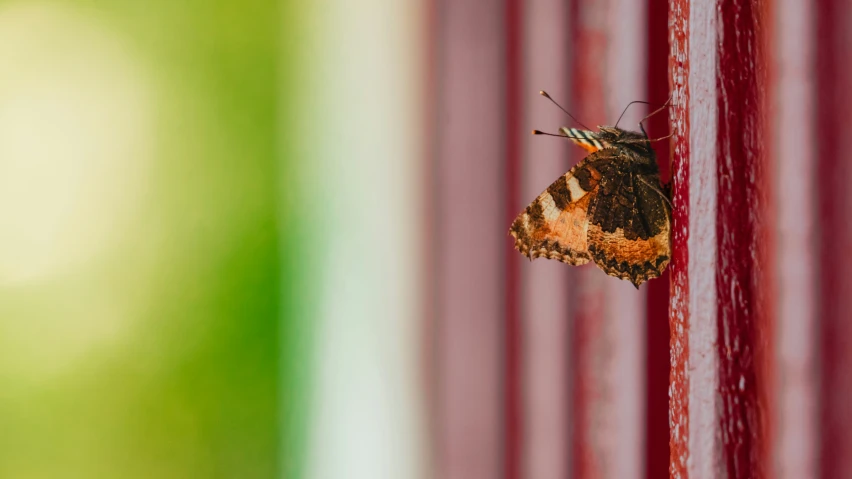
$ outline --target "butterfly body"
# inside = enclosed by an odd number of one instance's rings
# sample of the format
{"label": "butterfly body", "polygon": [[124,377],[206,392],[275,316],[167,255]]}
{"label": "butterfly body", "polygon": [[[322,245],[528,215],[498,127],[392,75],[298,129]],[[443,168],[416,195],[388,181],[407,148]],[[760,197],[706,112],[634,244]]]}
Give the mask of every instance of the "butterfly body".
{"label": "butterfly body", "polygon": [[564,128],[559,129],[563,135],[591,153],[552,184],[527,207],[514,221],[509,232],[515,239],[515,248],[531,259],[544,257],[575,265],[585,264],[593,260],[606,274],[630,281],[637,287],[643,282],[661,275],[670,260],[671,206],[661,187],[656,156],[646,134],[605,126],[597,132]]}

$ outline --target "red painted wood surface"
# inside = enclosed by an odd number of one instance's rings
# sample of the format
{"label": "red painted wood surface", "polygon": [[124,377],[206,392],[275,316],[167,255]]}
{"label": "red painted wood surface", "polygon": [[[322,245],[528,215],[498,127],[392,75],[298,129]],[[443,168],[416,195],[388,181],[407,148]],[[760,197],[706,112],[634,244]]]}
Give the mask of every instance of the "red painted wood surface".
{"label": "red painted wood surface", "polygon": [[721,0],[718,4],[718,39],[717,104],[718,112],[717,149],[717,245],[718,263],[716,273],[718,312],[718,334],[720,414],[723,455],[728,477],[761,477],[765,476],[763,439],[767,412],[762,381],[767,377],[766,363],[768,352],[764,348],[772,345],[772,330],[767,326],[771,305],[765,297],[772,294],[772,284],[763,267],[766,263],[766,248],[771,238],[768,234],[766,220],[767,176],[764,143],[763,111],[766,71],[762,40],[763,12],[750,0]]}
{"label": "red painted wood surface", "polygon": [[[628,283],[607,276],[594,266],[580,267],[572,339],[574,376],[572,450],[572,468],[575,478],[618,478],[641,477],[644,470],[644,410],[645,286],[638,292]],[[614,124],[622,110],[630,100],[644,99],[646,95],[646,41],[645,4],[637,2],[615,0],[605,1],[579,0],[572,4],[573,44],[573,82],[574,98],[571,108],[577,118],[590,126]],[[635,129],[642,108],[630,111],[623,121],[626,127]],[[579,149],[575,154],[575,164],[585,156]]]}
{"label": "red painted wood surface", "polygon": [[437,89],[435,155],[436,180],[435,215],[435,313],[436,317],[435,366],[435,477],[454,479],[492,479],[502,476],[504,451],[504,325],[507,317],[506,304],[506,192],[505,85],[500,79],[505,78],[505,26],[502,15],[482,15],[493,6],[484,0],[461,2],[441,0],[437,5],[438,30],[441,36],[436,53]]}
{"label": "red painted wood surface", "polygon": [[[437,22],[441,38],[436,54],[437,195],[434,202],[436,347],[436,477],[483,477],[659,477],[669,470],[672,477],[852,477],[852,328],[848,312],[852,310],[852,202],[849,133],[852,129],[852,67],[848,67],[852,7],[839,0],[820,0],[815,11],[803,0],[647,1],[648,12],[627,1],[510,0],[499,15],[481,16],[486,6],[441,2]],[[545,88],[588,126],[612,123],[628,99],[666,100],[671,85],[675,107],[647,123],[654,138],[675,131],[670,150],[673,204],[673,256],[667,279],[654,280],[638,294],[593,267],[571,268],[549,261],[526,262],[507,244],[482,241],[473,254],[452,247],[475,238],[505,237],[505,227],[529,201],[584,154],[554,139],[524,138],[530,128],[554,129],[571,121],[534,93]],[[657,143],[663,178],[668,168],[667,144]],[[622,126],[636,123],[629,113]]]}
{"label": "red painted wood surface", "polygon": [[[505,288],[504,295],[505,305],[504,348],[505,373],[504,380],[504,428],[503,477],[507,479],[521,478],[522,432],[522,330],[520,312],[520,266],[521,259],[508,240],[504,241],[505,267]],[[506,155],[505,178],[506,182],[505,209],[505,224],[510,225],[519,212],[518,204],[520,196],[522,139],[521,134],[523,73],[522,46],[523,0],[505,0],[505,91]]]}
{"label": "red painted wood surface", "polygon": [[[610,410],[603,413],[602,429],[598,433],[598,440],[608,448],[608,466],[603,477],[620,478],[640,478],[643,474],[647,446],[644,442],[646,419],[645,415],[646,329],[646,295],[649,282],[637,289],[627,282],[605,275],[605,334],[598,346],[600,355],[608,359],[601,370],[604,390],[609,392]],[[614,123],[631,101],[647,98],[647,4],[633,0],[609,0],[606,24],[608,33],[606,56],[606,115],[600,123]],[[619,125],[638,131],[638,123],[647,113],[646,105],[634,104],[623,116]]]}
{"label": "red painted wood surface", "polygon": [[[602,283],[605,278],[590,265],[579,268],[572,333],[573,401],[572,459],[573,476],[581,479],[603,477],[604,458],[594,434],[598,426],[596,419],[602,412],[600,407],[607,408],[598,402],[604,394],[600,389],[595,343],[603,334],[603,311],[604,295]],[[573,0],[571,14],[573,41],[573,59],[572,78],[574,94],[571,105],[575,118],[590,119],[589,123],[600,122],[605,116],[604,77],[601,59],[605,57],[606,26],[604,22],[606,12],[605,3],[585,0]],[[574,150],[572,164],[576,164],[585,156],[582,151]]]}
{"label": "red painted wood surface", "polygon": [[705,2],[675,2],[671,9],[672,76],[676,91],[674,185],[675,223],[672,304],[672,476],[677,477],[763,477],[766,471],[765,433],[767,406],[765,391],[772,334],[768,321],[771,305],[767,298],[773,291],[767,268],[767,249],[771,247],[767,213],[768,180],[764,140],[766,65],[762,50],[764,13],[748,0],[719,0],[716,4]]}
{"label": "red painted wood surface", "polygon": [[689,236],[690,204],[689,189],[690,167],[690,118],[689,114],[690,96],[690,35],[689,30],[690,0],[675,0],[670,4],[669,17],[669,36],[670,54],[669,67],[671,74],[672,96],[674,105],[671,110],[674,133],[672,144],[671,189],[673,207],[672,250],[673,255],[669,268],[671,283],[670,297],[671,375],[669,391],[670,447],[670,470],[672,478],[686,478],[690,450],[689,379],[687,375],[687,365],[690,355],[689,300],[690,296],[689,267]]}
{"label": "red painted wood surface", "polygon": [[[571,322],[570,309],[573,303],[573,275],[576,269],[555,261],[539,260],[529,262],[522,259],[521,272],[523,347],[523,406],[522,477],[526,479],[564,478],[569,476],[570,458],[569,438],[571,412],[570,393],[569,326]],[[566,115],[537,92],[545,89],[559,101],[565,101],[570,97],[569,78],[569,59],[570,49],[568,21],[568,4],[562,0],[528,0],[524,3],[523,68],[526,84],[523,89],[524,111],[521,132],[524,138],[522,202],[516,206],[516,214],[571,167],[573,145],[562,139],[530,135],[530,131],[535,128],[552,131],[567,123]]]}
{"label": "red painted wood surface", "polygon": [[[646,456],[645,478],[665,478],[669,470],[670,451],[669,446],[669,405],[668,388],[670,372],[670,355],[669,300],[670,274],[668,268],[660,278],[647,283],[646,364]],[[649,0],[647,4],[647,98],[649,102],[663,104],[669,97],[668,46],[668,0]],[[651,138],[660,138],[669,135],[671,127],[669,110],[667,109],[648,119],[646,129]],[[670,150],[668,140],[654,143],[663,183],[670,182]]]}
{"label": "red painted wood surface", "polygon": [[818,388],[819,380],[817,340],[817,271],[818,263],[816,190],[817,152],[812,146],[817,144],[815,119],[815,28],[812,2],[804,0],[777,0],[766,15],[769,68],[767,143],[772,190],[766,216],[774,219],[774,246],[768,266],[773,266],[777,290],[774,295],[773,356],[766,380],[772,401],[767,410],[769,421],[767,432],[767,477],[789,479],[818,477]]}
{"label": "red painted wood surface", "polygon": [[848,61],[852,47],[852,4],[842,0],[821,0],[816,2],[817,122],[818,181],[815,186],[818,192],[819,226],[819,311],[822,329],[819,339],[822,366],[820,410],[821,441],[820,462],[821,476],[827,478],[852,477],[852,318],[852,213],[852,157],[852,135],[852,64]]}

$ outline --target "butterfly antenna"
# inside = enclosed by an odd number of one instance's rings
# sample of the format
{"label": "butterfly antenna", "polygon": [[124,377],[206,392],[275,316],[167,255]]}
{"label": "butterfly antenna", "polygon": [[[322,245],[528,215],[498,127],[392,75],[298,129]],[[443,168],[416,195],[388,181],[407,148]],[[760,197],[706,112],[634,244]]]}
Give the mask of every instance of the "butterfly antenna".
{"label": "butterfly antenna", "polygon": [[538,130],[533,130],[532,133],[534,135],[538,135],[551,136],[565,138],[566,136],[564,135],[551,133],[545,132]]}
{"label": "butterfly antenna", "polygon": [[[578,120],[559,104],[546,92],[542,90],[542,91],[538,92],[553,103],[571,118],[582,127],[587,130],[592,130]],[[560,135],[554,135],[557,136],[562,136]]]}
{"label": "butterfly antenna", "polygon": [[650,103],[645,101],[640,101],[636,100],[638,101],[633,101],[629,102],[622,112],[617,121],[615,125],[616,129],[624,115],[631,105],[638,103],[649,105],[650,105]]}
{"label": "butterfly antenna", "polygon": [[[631,105],[638,103],[648,105],[659,105],[657,104],[653,104],[649,102],[636,100],[629,103],[624,109],[618,119],[615,126],[616,128],[624,115]],[[675,105],[670,103],[672,97],[671,94],[666,103],[661,107],[644,118],[640,123],[640,124],[652,116],[669,106],[673,106]]]}
{"label": "butterfly antenna", "polygon": [[663,106],[648,115],[640,121],[640,125],[646,120],[663,110],[672,105],[671,101],[673,97],[673,91],[672,91],[669,98]]}

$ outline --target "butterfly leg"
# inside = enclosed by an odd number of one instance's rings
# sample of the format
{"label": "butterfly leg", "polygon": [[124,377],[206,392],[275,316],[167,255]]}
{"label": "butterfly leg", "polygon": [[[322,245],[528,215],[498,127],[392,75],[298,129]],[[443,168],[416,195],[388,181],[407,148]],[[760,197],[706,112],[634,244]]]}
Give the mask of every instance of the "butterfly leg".
{"label": "butterfly leg", "polygon": [[[645,180],[640,177],[638,179],[644,184],[660,195],[663,200],[674,210],[673,205],[670,200],[670,188],[669,189],[669,193],[665,195],[665,193],[655,186],[649,183]],[[669,188],[672,183],[669,183]]]}
{"label": "butterfly leg", "polygon": [[643,124],[646,120],[670,106],[671,106],[671,101],[673,97],[673,91],[669,98],[663,106],[648,115],[639,122],[640,129],[647,139],[648,136],[644,129]]}
{"label": "butterfly leg", "polygon": [[650,139],[647,141],[651,142],[654,142],[663,140],[671,138],[674,134],[676,132],[673,132],[668,135],[660,138],[654,139]]}

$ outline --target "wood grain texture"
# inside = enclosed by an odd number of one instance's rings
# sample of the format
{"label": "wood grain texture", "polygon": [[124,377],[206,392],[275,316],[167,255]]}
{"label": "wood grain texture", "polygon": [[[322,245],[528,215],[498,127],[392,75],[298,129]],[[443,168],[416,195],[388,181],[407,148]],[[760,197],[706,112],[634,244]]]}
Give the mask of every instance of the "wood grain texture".
{"label": "wood grain texture", "polygon": [[686,478],[689,453],[689,377],[687,373],[687,365],[690,353],[689,305],[690,284],[689,279],[689,226],[690,202],[689,195],[690,161],[690,86],[689,82],[690,68],[690,37],[689,32],[690,0],[675,0],[670,4],[669,17],[669,40],[670,52],[669,65],[673,95],[672,124],[674,130],[671,171],[673,212],[672,242],[673,256],[670,266],[671,287],[669,317],[671,336],[671,374],[669,391],[670,455],[670,473],[672,478]]}
{"label": "wood grain texture", "polygon": [[767,172],[764,140],[766,133],[764,123],[766,64],[762,39],[765,17],[759,2],[751,0],[719,0],[717,11],[719,43],[717,80],[718,96],[717,162],[716,166],[718,207],[716,236],[718,256],[717,274],[719,383],[721,434],[725,472],[729,478],[765,477],[765,430],[767,423],[766,380],[768,376],[766,348],[771,345],[771,330],[768,325],[772,284],[765,269],[767,247],[772,238],[767,230]]}
{"label": "wood grain texture", "polygon": [[[765,221],[767,188],[766,156],[763,150],[766,74],[762,40],[764,12],[756,1],[722,0],[715,2],[673,2],[670,15],[673,81],[676,92],[675,124],[678,129],[674,158],[675,244],[671,314],[672,338],[672,477],[764,477],[765,465],[767,352],[765,339],[770,332],[767,316],[768,272],[766,268],[769,234]],[[686,254],[686,273],[680,254]]]}

